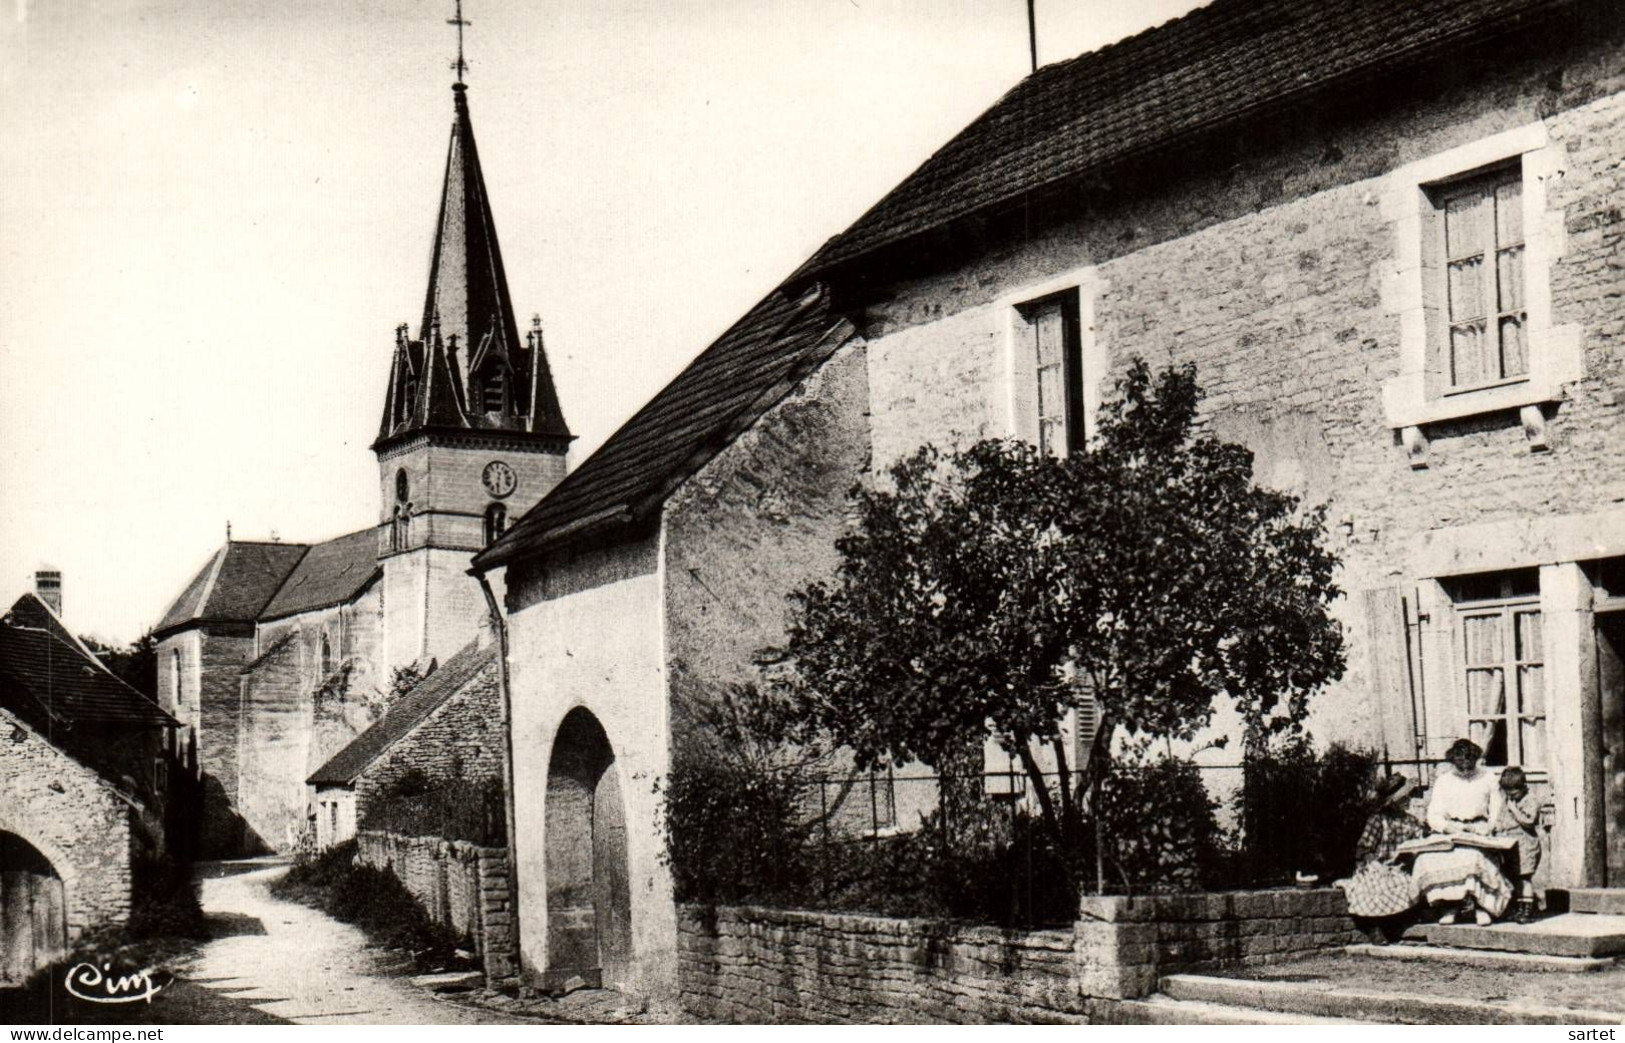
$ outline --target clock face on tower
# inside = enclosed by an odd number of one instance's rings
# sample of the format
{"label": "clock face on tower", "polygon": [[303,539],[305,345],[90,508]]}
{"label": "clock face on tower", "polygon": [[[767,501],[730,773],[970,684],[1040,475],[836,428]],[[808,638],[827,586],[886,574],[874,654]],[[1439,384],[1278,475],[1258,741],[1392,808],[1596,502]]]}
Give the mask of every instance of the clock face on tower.
{"label": "clock face on tower", "polygon": [[516,486],[516,476],[511,467],[501,460],[489,462],[483,470],[482,479],[485,488],[490,495],[498,499],[505,498],[513,492]]}

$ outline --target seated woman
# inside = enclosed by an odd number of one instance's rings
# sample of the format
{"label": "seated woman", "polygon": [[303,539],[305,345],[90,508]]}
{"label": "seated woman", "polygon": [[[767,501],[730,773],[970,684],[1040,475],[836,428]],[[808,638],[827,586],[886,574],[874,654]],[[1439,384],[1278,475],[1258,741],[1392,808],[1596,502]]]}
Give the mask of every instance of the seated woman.
{"label": "seated woman", "polygon": [[[1479,925],[1487,925],[1504,912],[1512,894],[1512,886],[1498,866],[1478,848],[1458,846],[1449,851],[1424,853],[1416,858],[1412,876],[1424,902],[1444,910],[1438,922],[1451,925],[1460,916],[1473,915]],[[1499,791],[1495,775],[1478,767],[1483,749],[1468,739],[1458,739],[1445,754],[1452,767],[1435,781],[1427,813],[1427,825],[1431,833],[1491,835],[1499,810]]]}
{"label": "seated woman", "polygon": [[1408,809],[1408,803],[1417,788],[1414,782],[1401,775],[1391,774],[1382,780],[1377,787],[1378,806],[1368,819],[1356,847],[1356,868],[1350,880],[1338,882],[1346,890],[1349,913],[1374,944],[1388,944],[1390,929],[1400,927],[1394,920],[1417,904],[1417,893],[1410,873],[1396,862],[1396,850],[1402,842],[1424,835],[1424,826]]}

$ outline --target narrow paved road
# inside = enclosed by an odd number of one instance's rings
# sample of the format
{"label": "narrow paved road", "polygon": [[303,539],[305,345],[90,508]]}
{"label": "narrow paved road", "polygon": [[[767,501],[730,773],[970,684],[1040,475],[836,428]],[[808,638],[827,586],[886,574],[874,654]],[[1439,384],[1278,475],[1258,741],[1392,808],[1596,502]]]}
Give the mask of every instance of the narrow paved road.
{"label": "narrow paved road", "polygon": [[313,909],[272,897],[267,886],[286,870],[282,865],[233,863],[199,867],[203,877],[201,902],[216,936],[176,968],[177,978],[151,1006],[154,1019],[176,1023],[432,1024],[506,1024],[535,1023],[439,999],[411,984],[405,961],[370,947],[361,931]]}

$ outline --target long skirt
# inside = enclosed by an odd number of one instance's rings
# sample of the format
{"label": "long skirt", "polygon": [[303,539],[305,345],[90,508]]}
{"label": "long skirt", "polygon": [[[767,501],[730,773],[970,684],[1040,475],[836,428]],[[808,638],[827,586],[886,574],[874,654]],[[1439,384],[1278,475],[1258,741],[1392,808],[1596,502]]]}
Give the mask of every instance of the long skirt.
{"label": "long skirt", "polygon": [[1424,902],[1432,904],[1458,903],[1468,897],[1493,917],[1500,917],[1512,897],[1512,886],[1500,869],[1478,849],[1459,847],[1449,851],[1424,853],[1416,858],[1412,874],[1414,883]]}
{"label": "long skirt", "polygon": [[1411,874],[1399,866],[1375,861],[1369,861],[1360,865],[1349,880],[1337,882],[1346,891],[1349,914],[1358,917],[1381,918],[1400,914],[1412,908],[1417,903],[1417,894]]}

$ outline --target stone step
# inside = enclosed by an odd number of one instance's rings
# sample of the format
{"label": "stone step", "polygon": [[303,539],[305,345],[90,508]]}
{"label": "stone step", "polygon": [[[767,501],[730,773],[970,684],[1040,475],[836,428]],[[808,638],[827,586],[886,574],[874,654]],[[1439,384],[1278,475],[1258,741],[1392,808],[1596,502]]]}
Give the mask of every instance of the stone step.
{"label": "stone step", "polygon": [[1351,1019],[1358,1021],[1411,1024],[1616,1024],[1625,1019],[1625,1011],[1582,1010],[1418,995],[1396,992],[1327,988],[1325,982],[1264,981],[1175,974],[1162,979],[1161,994],[1171,999],[1295,1015]]}
{"label": "stone step", "polygon": [[1587,888],[1585,889],[1574,889],[1569,892],[1570,903],[1569,908],[1571,913],[1583,913],[1625,916],[1625,888]]}
{"label": "stone step", "polygon": [[1441,925],[1422,925],[1419,932],[1430,945],[1567,957],[1594,958],[1625,954],[1625,916],[1570,912],[1524,925],[1512,923],[1496,923],[1484,928],[1469,924]]}
{"label": "stone step", "polygon": [[1287,1013],[1198,1001],[1176,1000],[1159,994],[1141,1000],[1126,1000],[1115,1005],[1113,1023],[1140,1025],[1260,1025],[1363,1024],[1356,1019]]}
{"label": "stone step", "polygon": [[1496,970],[1571,973],[1588,973],[1618,966],[1613,957],[1584,957],[1552,956],[1515,952],[1455,948],[1422,944],[1407,943],[1387,945],[1359,944],[1345,947],[1345,951],[1351,955],[1384,960],[1430,962]]}

